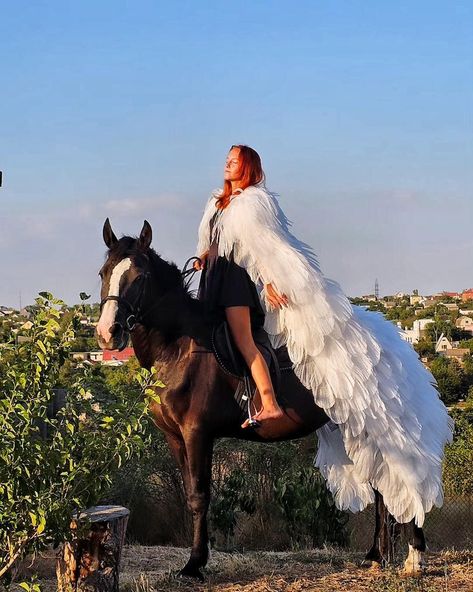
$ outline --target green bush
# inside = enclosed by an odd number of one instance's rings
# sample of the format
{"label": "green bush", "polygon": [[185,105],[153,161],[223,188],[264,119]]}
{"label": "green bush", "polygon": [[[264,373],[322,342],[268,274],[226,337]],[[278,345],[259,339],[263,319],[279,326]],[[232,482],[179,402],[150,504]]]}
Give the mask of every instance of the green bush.
{"label": "green bush", "polygon": [[61,326],[60,320],[63,303],[42,292],[36,302],[33,326],[22,335],[22,340],[12,339],[0,345],[0,578],[10,578],[18,561],[25,554],[37,551],[49,544],[57,544],[69,536],[69,525],[73,512],[94,504],[107,491],[114,476],[123,462],[142,449],[147,407],[147,396],[156,398],[154,389],[161,385],[150,372],[140,371],[135,388],[118,389],[112,394],[102,388],[100,383],[84,369],[74,372],[75,384],[70,387],[63,406],[54,417],[48,417],[62,366],[75,333],[75,317]]}
{"label": "green bush", "polygon": [[272,547],[317,546],[327,543],[346,544],[348,535],[346,528],[348,515],[338,510],[320,474],[313,466],[315,443],[314,435],[295,442],[283,442],[276,444],[260,444],[226,440],[219,443],[216,449],[214,466],[213,497],[210,510],[210,517],[213,529],[223,534],[225,543],[229,545],[239,520],[249,516],[257,518],[259,544],[270,543]]}
{"label": "green bush", "polygon": [[455,422],[454,440],[446,449],[444,463],[443,478],[446,495],[453,496],[473,496],[473,411],[452,410],[451,415]]}

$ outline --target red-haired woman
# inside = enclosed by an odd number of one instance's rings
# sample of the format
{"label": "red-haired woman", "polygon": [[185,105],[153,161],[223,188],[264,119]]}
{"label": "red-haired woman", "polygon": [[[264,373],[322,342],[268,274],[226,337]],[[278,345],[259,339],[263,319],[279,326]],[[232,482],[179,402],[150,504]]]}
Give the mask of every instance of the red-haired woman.
{"label": "red-haired woman", "polygon": [[276,401],[266,366],[252,339],[251,327],[263,324],[274,348],[285,344],[296,375],[332,420],[318,431],[317,465],[325,477],[339,507],[356,511],[373,501],[373,488],[382,493],[386,506],[399,522],[409,522],[413,517],[421,526],[426,511],[442,502],[441,462],[444,446],[452,438],[452,423],[434,385],[433,377],[422,365],[412,347],[401,339],[396,327],[381,315],[352,305],[337,284],[323,276],[313,250],[290,233],[290,223],[280,208],[276,195],[266,190],[260,157],[248,146],[233,146],[226,161],[224,187],[213,194],[207,204],[199,229],[198,251],[205,265],[200,287],[200,296],[227,319],[236,342],[249,366],[263,402],[263,408],[255,418],[270,421],[282,415]]}
{"label": "red-haired woman", "polygon": [[[263,356],[256,346],[252,331],[264,325],[265,315],[256,287],[245,269],[235,263],[233,253],[226,257],[218,255],[218,220],[230,203],[249,187],[256,186],[264,182],[264,174],[259,156],[256,151],[247,146],[233,146],[227,157],[224,170],[224,188],[218,193],[213,214],[209,222],[209,247],[199,256],[203,264],[196,263],[196,269],[203,269],[199,290],[199,299],[205,301],[209,315],[226,318],[235,342],[249,368],[261,398],[263,408],[252,418],[258,422],[281,417],[283,413],[277,402],[267,365]],[[278,294],[270,284],[266,284],[266,299],[269,306],[278,307],[287,305],[287,297]],[[249,426],[247,420],[242,427]]]}

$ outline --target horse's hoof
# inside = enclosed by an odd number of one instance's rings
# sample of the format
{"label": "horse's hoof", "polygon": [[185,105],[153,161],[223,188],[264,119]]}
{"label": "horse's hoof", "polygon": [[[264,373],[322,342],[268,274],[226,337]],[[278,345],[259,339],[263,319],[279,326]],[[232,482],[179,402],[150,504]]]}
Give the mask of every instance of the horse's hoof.
{"label": "horse's hoof", "polygon": [[371,565],[367,566],[368,570],[371,572],[377,573],[381,571],[382,571],[383,568],[381,563],[373,560],[371,561]]}
{"label": "horse's hoof", "polygon": [[407,565],[405,564],[401,574],[405,577],[412,577],[414,578],[422,576],[425,572],[427,568],[423,565]]}
{"label": "horse's hoof", "polygon": [[205,579],[202,573],[199,568],[194,567],[190,566],[185,566],[184,568],[177,573],[177,577],[182,578],[190,578],[194,580],[196,579],[200,581],[200,582],[204,582]]}
{"label": "horse's hoof", "polygon": [[404,564],[403,575],[407,577],[418,577],[422,575],[426,570],[426,564],[424,560],[424,556],[423,552],[415,549],[409,544],[409,554]]}

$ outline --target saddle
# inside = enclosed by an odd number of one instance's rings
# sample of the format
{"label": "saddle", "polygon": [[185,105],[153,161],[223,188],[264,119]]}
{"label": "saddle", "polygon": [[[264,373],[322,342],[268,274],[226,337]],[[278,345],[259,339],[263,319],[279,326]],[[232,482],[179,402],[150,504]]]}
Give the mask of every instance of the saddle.
{"label": "saddle", "polygon": [[[227,322],[223,322],[214,326],[211,339],[211,348],[219,365],[225,372],[242,381],[250,380],[250,372],[241,354],[235,344]],[[253,329],[253,338],[257,347],[263,356],[269,369],[271,378],[276,395],[280,392],[281,380],[281,372],[292,369],[292,363],[290,359],[285,346],[281,347],[276,350],[272,347],[268,335],[262,327]]]}

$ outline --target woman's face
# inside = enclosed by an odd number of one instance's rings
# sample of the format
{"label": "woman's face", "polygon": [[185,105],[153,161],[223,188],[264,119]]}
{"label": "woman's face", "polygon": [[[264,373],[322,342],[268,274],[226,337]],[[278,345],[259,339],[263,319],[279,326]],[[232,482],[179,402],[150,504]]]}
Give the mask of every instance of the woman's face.
{"label": "woman's face", "polygon": [[232,148],[228,154],[225,165],[224,170],[224,181],[239,181],[241,178],[241,163],[239,155],[241,150],[238,148]]}

